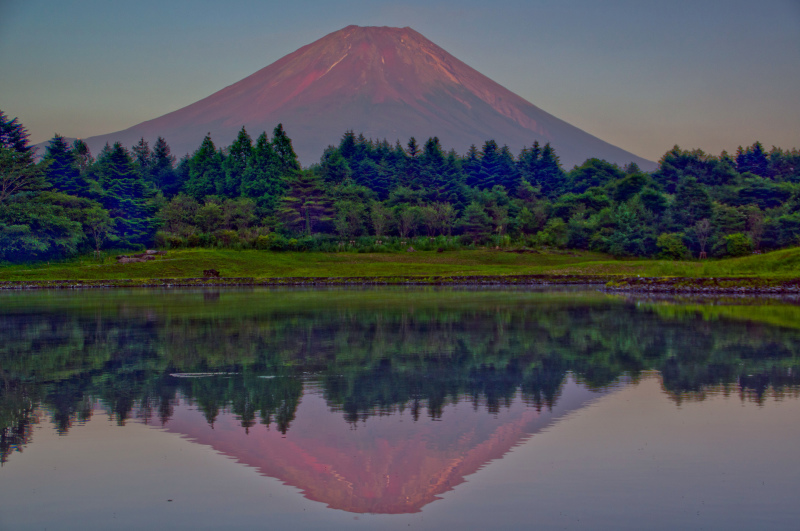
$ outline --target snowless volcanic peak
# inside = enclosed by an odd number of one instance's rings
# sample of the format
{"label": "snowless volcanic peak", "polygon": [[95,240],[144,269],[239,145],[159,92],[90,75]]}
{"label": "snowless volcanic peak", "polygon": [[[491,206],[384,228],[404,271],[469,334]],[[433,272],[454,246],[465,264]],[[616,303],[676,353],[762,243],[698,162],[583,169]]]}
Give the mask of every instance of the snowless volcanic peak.
{"label": "snowless volcanic peak", "polygon": [[348,26],[299,49],[242,80],[186,107],[120,132],[87,139],[94,153],[106,142],[120,141],[133,146],[141,136],[153,143],[158,135],[165,137],[176,155],[194,152],[208,131],[218,146],[230,145],[242,125],[254,136],[265,130],[269,134],[278,123],[283,123],[303,164],[316,163],[328,145],[337,143],[345,131],[352,130],[369,138],[406,141],[413,135],[420,142],[437,135],[446,149],[454,148],[463,155],[471,144],[480,145],[491,138],[517,152],[537,140],[541,143],[551,142],[567,168],[593,156],[622,164],[633,161],[644,167],[653,167],[652,163],[607,143],[545,112],[463,63],[411,28],[371,27]]}

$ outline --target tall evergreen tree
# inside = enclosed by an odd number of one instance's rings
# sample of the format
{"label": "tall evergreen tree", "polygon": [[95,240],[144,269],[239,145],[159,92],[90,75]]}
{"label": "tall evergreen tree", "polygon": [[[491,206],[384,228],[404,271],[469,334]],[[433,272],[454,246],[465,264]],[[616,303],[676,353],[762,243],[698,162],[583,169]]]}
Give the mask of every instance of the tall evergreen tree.
{"label": "tall evergreen tree", "polygon": [[64,138],[56,134],[50,141],[46,149],[44,160],[47,165],[46,173],[48,181],[56,189],[71,195],[82,196],[86,194],[88,186],[82,176],[75,156]]}
{"label": "tall evergreen tree", "polygon": [[209,134],[203,140],[201,145],[188,162],[188,179],[184,185],[185,192],[200,201],[207,196],[222,193],[224,186],[224,173],[222,168],[223,156],[221,152],[217,150]]}
{"label": "tall evergreen tree", "polygon": [[477,148],[474,144],[470,146],[462,164],[462,168],[466,177],[466,184],[471,187],[475,188],[480,185],[480,177],[481,165],[480,156]]}
{"label": "tall evergreen tree", "polygon": [[278,200],[283,194],[286,188],[286,182],[282,174],[282,163],[264,131],[257,139],[242,181],[241,188],[242,194],[255,200],[263,213],[268,214],[273,211]]}
{"label": "tall evergreen tree", "polygon": [[22,153],[28,153],[32,149],[28,142],[29,134],[26,128],[19,122],[17,118],[9,119],[4,112],[0,109],[0,146]]}
{"label": "tall evergreen tree", "polygon": [[108,150],[104,150],[97,162],[100,168],[100,183],[103,189],[102,203],[114,221],[114,232],[121,245],[148,245],[151,241],[156,228],[154,216],[156,208],[153,202],[154,193],[138,171],[130,153],[118,141]]}
{"label": "tall evergreen tree", "polygon": [[165,139],[159,136],[153,148],[149,166],[150,170],[150,174],[149,181],[157,188],[161,190],[165,197],[170,198],[178,194],[182,184],[175,166],[175,157],[171,154],[171,150]]}
{"label": "tall evergreen tree", "polygon": [[[32,155],[29,151],[20,151],[0,143],[0,206],[14,196],[22,193],[39,191],[47,185],[45,173],[41,166],[35,164]],[[9,146],[15,146],[11,142]]]}
{"label": "tall evergreen tree", "polygon": [[490,189],[496,185],[500,184],[500,176],[501,166],[500,155],[497,143],[493,140],[487,140],[483,146],[480,155],[480,169],[477,186],[481,189]]}
{"label": "tall evergreen tree", "polygon": [[150,177],[150,169],[152,153],[149,146],[149,143],[142,137],[138,143],[131,148],[131,152],[133,160],[136,165],[139,172],[143,179],[149,181]]}
{"label": "tall evergreen tree", "polygon": [[769,177],[769,161],[761,143],[756,141],[753,145],[743,149],[740,145],[737,151],[736,161],[737,171],[740,173],[750,172],[763,177]]}
{"label": "tall evergreen tree", "polygon": [[353,130],[347,130],[340,141],[338,150],[342,156],[349,162],[355,160],[356,148],[356,138]]}
{"label": "tall evergreen tree", "polygon": [[327,182],[332,183],[339,183],[351,177],[352,173],[350,165],[347,159],[342,155],[340,150],[330,145],[323,154],[320,167],[323,179]]}
{"label": "tall evergreen tree", "polygon": [[253,149],[252,140],[243,126],[235,140],[228,149],[228,152],[223,164],[223,169],[225,173],[225,183],[223,191],[223,195],[231,198],[241,196],[241,186],[249,161],[253,154]]}
{"label": "tall evergreen tree", "polygon": [[288,174],[301,168],[296,154],[292,146],[292,141],[284,130],[282,124],[278,124],[273,131],[272,147],[278,159],[282,174]]}
{"label": "tall evergreen tree", "polygon": [[309,236],[318,230],[324,230],[331,222],[333,218],[333,206],[332,202],[318,178],[308,171],[299,171],[294,174],[293,178],[289,181],[287,193],[281,200],[278,206],[277,215],[284,228],[295,233],[302,233]]}
{"label": "tall evergreen tree", "polygon": [[515,195],[521,182],[521,177],[513,156],[508,147],[504,145],[499,154],[498,161],[498,183],[507,189],[510,194]]}
{"label": "tall evergreen tree", "polygon": [[544,145],[539,161],[538,168],[535,178],[535,182],[530,183],[540,186],[543,193],[549,196],[557,194],[563,187],[565,176],[564,172],[561,166],[560,160],[554,149],[549,142]]}

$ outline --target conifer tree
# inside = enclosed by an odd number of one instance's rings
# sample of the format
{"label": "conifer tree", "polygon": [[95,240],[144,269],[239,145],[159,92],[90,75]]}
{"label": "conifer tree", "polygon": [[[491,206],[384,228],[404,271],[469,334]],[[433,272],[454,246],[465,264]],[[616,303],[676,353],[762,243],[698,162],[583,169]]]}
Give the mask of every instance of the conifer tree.
{"label": "conifer tree", "polygon": [[152,153],[149,147],[149,143],[142,137],[138,143],[131,148],[131,154],[140,174],[144,180],[149,181],[150,179],[150,169]]}
{"label": "conifer tree", "polygon": [[257,139],[242,180],[241,192],[244,196],[254,199],[264,214],[271,214],[277,202],[286,189],[286,182],[282,175],[281,163],[278,156],[264,131]]}
{"label": "conifer tree", "polygon": [[165,139],[159,136],[153,148],[149,166],[150,170],[150,174],[149,181],[156,187],[161,190],[165,197],[170,198],[176,196],[182,185],[175,167],[175,157],[171,154],[171,150]]}
{"label": "conifer tree", "polygon": [[114,232],[121,245],[146,245],[150,243],[155,229],[155,221],[154,216],[156,208],[152,201],[154,193],[137,170],[136,166],[127,149],[117,142],[109,149],[103,151],[97,162],[99,167],[100,181],[103,191],[102,203],[114,221]]}
{"label": "conifer tree", "polygon": [[324,181],[331,183],[340,183],[346,179],[351,177],[352,173],[348,160],[342,155],[340,150],[331,145],[323,154],[320,168]]}
{"label": "conifer tree", "polygon": [[282,124],[278,124],[273,131],[272,147],[279,161],[281,172],[285,175],[300,169],[300,165],[296,154],[293,149],[291,140],[284,130]]}
{"label": "conifer tree", "polygon": [[252,140],[243,126],[235,140],[228,149],[228,152],[223,164],[223,169],[225,173],[225,182],[223,191],[223,195],[230,198],[238,197],[241,193],[241,187],[249,161],[253,154],[253,149]]}
{"label": "conifer tree", "polygon": [[498,183],[507,189],[510,194],[515,195],[518,188],[521,182],[521,178],[513,156],[508,147],[504,145],[499,154],[498,161]]}
{"label": "conifer tree", "polygon": [[736,161],[737,171],[740,173],[750,172],[763,177],[769,177],[769,161],[761,143],[756,141],[753,145],[743,149],[740,145],[737,151]]}
{"label": "conifer tree", "polygon": [[462,164],[462,168],[466,177],[466,184],[471,187],[476,188],[480,185],[480,176],[481,166],[479,153],[477,148],[474,144],[470,146]]}
{"label": "conifer tree", "polygon": [[338,150],[342,156],[349,162],[354,160],[355,156],[356,146],[355,135],[352,130],[347,130],[344,134],[339,144]]}
{"label": "conifer tree", "polygon": [[480,171],[479,173],[477,187],[481,189],[490,189],[500,183],[499,175],[500,169],[499,151],[497,144],[494,140],[489,140],[485,142],[480,154]]}
{"label": "conifer tree", "polygon": [[200,202],[206,196],[221,193],[224,187],[224,175],[222,167],[223,157],[222,153],[217,150],[209,134],[203,140],[201,145],[188,161],[188,179],[184,185],[185,191]]}
{"label": "conifer tree", "polygon": [[487,237],[491,229],[492,223],[488,215],[483,206],[476,202],[471,202],[465,209],[459,222],[459,225],[464,233],[472,238],[474,242],[479,243]]}
{"label": "conifer tree", "polygon": [[535,181],[530,184],[539,185],[544,195],[553,196],[558,193],[563,187],[565,176],[564,172],[561,167],[560,160],[556,153],[554,148],[548,142],[542,150],[535,179]]}
{"label": "conifer tree", "polygon": [[278,205],[277,215],[284,228],[292,232],[301,233],[310,236],[316,230],[325,229],[333,219],[333,205],[319,179],[309,171],[297,171],[289,182],[287,192]]}
{"label": "conifer tree", "polygon": [[70,147],[62,136],[56,134],[50,141],[46,149],[44,160],[47,165],[46,173],[49,183],[56,189],[71,195],[84,196],[87,191],[88,185],[82,177],[76,158]]}
{"label": "conifer tree", "polygon": [[19,122],[17,118],[9,119],[1,109],[0,112],[0,146],[22,153],[26,153],[30,152],[32,148],[28,143],[29,134],[25,127]]}

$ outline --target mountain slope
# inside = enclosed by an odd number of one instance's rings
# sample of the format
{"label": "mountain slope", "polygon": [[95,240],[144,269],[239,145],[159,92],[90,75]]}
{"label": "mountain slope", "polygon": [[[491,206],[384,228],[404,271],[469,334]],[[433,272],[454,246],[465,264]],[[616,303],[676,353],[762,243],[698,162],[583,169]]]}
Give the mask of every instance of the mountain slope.
{"label": "mountain slope", "polygon": [[120,141],[133,146],[142,136],[152,143],[158,135],[165,137],[177,156],[194,151],[208,131],[218,145],[229,145],[243,125],[254,137],[262,131],[270,132],[277,123],[283,123],[303,164],[317,162],[327,144],[337,143],[347,129],[370,138],[406,141],[413,135],[421,142],[431,136],[438,136],[446,149],[453,148],[463,154],[471,144],[481,145],[487,138],[508,145],[514,153],[536,141],[552,143],[566,168],[595,156],[621,164],[632,162],[651,169],[652,163],[605,142],[543,111],[465,64],[410,28],[368,27],[349,26],[305,46],[238,82],[186,107],[119,132],[86,139],[95,154],[106,142]]}

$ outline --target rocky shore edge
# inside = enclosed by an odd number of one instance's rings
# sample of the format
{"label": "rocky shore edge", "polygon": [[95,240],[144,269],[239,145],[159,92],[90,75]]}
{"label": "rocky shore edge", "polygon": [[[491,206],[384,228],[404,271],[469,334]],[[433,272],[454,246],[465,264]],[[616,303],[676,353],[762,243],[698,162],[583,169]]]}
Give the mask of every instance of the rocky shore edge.
{"label": "rocky shore edge", "polygon": [[800,278],[784,279],[769,279],[749,277],[706,277],[702,278],[682,277],[628,277],[611,280],[604,285],[604,291],[615,292],[658,293],[691,294],[743,294],[762,295],[769,294],[792,295],[800,294]]}
{"label": "rocky shore edge", "polygon": [[59,289],[116,288],[150,287],[159,288],[185,287],[262,286],[361,286],[384,285],[457,285],[470,286],[495,285],[606,285],[613,277],[607,276],[561,275],[494,275],[440,276],[425,276],[327,277],[282,277],[266,278],[244,277],[213,277],[137,279],[79,280],[44,280],[0,281],[0,290]]}
{"label": "rocky shore edge", "polygon": [[44,280],[0,281],[0,290],[62,289],[115,288],[160,288],[246,286],[377,286],[386,285],[477,286],[592,285],[599,286],[603,291],[614,292],[710,294],[800,294],[800,278],[786,279],[768,279],[748,277],[693,278],[689,277],[623,277],[608,275],[541,275],[398,276],[372,277],[284,277],[266,278],[244,277],[217,277],[137,279],[83,280]]}

